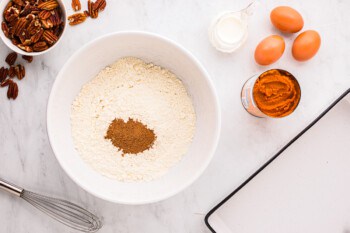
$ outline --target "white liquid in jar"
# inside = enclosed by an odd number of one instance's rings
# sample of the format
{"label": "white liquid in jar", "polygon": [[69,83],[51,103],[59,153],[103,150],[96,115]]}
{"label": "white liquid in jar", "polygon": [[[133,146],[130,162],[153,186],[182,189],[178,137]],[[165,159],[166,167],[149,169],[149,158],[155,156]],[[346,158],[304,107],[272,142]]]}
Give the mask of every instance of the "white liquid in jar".
{"label": "white liquid in jar", "polygon": [[241,19],[238,18],[233,15],[229,15],[220,19],[216,26],[216,31],[218,38],[222,41],[226,43],[231,44],[238,42],[242,39],[246,31],[244,26],[242,25],[244,24]]}

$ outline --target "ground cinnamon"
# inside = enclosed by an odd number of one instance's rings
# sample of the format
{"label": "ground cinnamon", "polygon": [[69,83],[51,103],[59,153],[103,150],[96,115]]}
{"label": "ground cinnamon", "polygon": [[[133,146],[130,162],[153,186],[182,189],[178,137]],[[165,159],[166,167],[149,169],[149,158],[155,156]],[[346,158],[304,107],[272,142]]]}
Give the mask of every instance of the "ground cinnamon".
{"label": "ground cinnamon", "polygon": [[123,154],[137,154],[149,149],[153,146],[156,136],[153,130],[149,129],[147,126],[136,120],[129,118],[127,122],[122,119],[114,119],[109,126],[105,138],[111,140],[112,144],[123,152]]}

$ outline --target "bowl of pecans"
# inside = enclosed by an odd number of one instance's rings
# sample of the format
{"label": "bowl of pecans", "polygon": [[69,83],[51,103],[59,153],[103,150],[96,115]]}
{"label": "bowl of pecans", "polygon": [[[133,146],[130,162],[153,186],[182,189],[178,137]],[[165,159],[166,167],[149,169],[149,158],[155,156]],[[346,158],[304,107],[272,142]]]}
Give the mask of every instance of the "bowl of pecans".
{"label": "bowl of pecans", "polygon": [[12,50],[20,54],[30,56],[36,56],[47,52],[54,48],[59,42],[65,31],[66,9],[62,0],[2,0],[0,3],[0,10],[2,13],[1,27],[0,36],[4,43]]}

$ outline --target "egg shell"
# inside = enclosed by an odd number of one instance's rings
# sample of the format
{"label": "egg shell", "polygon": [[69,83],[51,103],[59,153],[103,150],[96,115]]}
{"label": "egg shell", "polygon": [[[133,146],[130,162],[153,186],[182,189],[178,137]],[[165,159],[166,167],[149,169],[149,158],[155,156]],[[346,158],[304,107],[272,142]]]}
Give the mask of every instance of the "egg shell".
{"label": "egg shell", "polygon": [[321,44],[321,38],[318,32],[317,32],[313,30],[308,30],[301,33],[301,34],[297,36],[293,43],[292,50],[292,54],[295,59],[299,61],[305,61],[310,59],[314,56],[315,56],[319,49]]}
{"label": "egg shell", "polygon": [[285,44],[284,40],[281,36],[277,35],[272,35],[267,37],[260,42],[256,48],[255,53],[255,61],[260,65],[269,65],[275,62],[283,55],[285,48]]}
{"label": "egg shell", "polygon": [[270,19],[273,25],[278,29],[283,32],[290,33],[295,33],[299,31],[303,28],[304,24],[303,18],[299,12],[292,8],[287,6],[280,6],[273,9],[270,14]]}

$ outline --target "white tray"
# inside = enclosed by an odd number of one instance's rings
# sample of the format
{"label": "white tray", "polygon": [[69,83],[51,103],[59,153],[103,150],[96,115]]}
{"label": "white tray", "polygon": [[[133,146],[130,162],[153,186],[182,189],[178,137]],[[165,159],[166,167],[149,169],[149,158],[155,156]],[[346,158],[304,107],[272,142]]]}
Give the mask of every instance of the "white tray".
{"label": "white tray", "polygon": [[212,232],[225,233],[318,233],[350,233],[350,96],[350,88],[319,117],[269,161],[237,189],[207,214],[206,219],[206,224]]}

